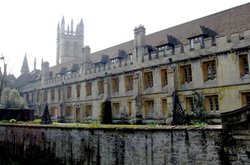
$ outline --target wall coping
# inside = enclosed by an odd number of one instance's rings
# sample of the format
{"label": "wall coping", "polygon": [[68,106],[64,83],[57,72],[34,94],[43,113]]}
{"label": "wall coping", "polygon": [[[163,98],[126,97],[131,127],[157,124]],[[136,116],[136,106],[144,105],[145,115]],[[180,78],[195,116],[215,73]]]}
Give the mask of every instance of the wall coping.
{"label": "wall coping", "polygon": [[107,125],[87,126],[62,126],[47,125],[27,124],[18,124],[2,123],[1,122],[0,127],[18,127],[37,128],[42,128],[47,129],[45,128],[56,129],[72,129],[95,130],[102,130],[121,131],[146,131],[192,131],[203,131],[210,130],[219,131],[223,130],[222,125],[216,125],[196,126],[177,126],[163,125],[157,126],[137,125],[118,125],[120,126],[114,125]]}

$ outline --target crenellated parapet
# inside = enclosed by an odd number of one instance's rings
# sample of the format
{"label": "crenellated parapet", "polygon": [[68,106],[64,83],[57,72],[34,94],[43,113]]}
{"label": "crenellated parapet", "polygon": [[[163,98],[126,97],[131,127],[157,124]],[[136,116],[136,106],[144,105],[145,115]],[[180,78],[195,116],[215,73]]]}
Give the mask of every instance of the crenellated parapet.
{"label": "crenellated parapet", "polygon": [[50,88],[54,86],[59,86],[63,83],[68,84],[80,81],[92,80],[109,75],[121,74],[135,71],[141,68],[148,68],[157,66],[168,65],[173,65],[171,64],[204,58],[208,56],[213,56],[217,54],[226,54],[232,51],[246,48],[249,49],[250,43],[250,29],[242,32],[236,33],[226,36],[221,36],[219,35],[214,38],[212,37],[208,37],[204,39],[204,47],[200,48],[200,43],[198,42],[193,43],[192,49],[190,43],[185,45],[181,44],[175,45],[174,48],[167,45],[146,47],[143,47],[148,50],[143,54],[143,61],[139,62],[136,59],[135,61],[136,55],[133,51],[133,54],[126,56],[126,58],[118,58],[119,56],[117,54],[117,58],[112,60],[108,59],[107,58],[106,63],[101,63],[101,62],[93,64],[90,60],[91,56],[90,53],[90,49],[87,45],[85,56],[82,57],[81,63],[84,63],[85,71],[78,70],[77,72],[68,73],[64,75],[55,75],[54,77],[48,78],[44,81],[44,84],[40,81],[28,84],[20,89],[21,92],[31,91],[33,90],[45,88]]}

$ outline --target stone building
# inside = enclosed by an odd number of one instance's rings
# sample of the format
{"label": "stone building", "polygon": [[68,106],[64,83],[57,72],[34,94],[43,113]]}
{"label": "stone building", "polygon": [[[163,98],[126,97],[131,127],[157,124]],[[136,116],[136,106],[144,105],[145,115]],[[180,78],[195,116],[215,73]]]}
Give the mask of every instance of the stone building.
{"label": "stone building", "polygon": [[183,109],[190,113],[194,113],[198,109],[203,109],[210,114],[216,114],[233,110],[250,104],[250,76],[249,72],[250,48],[250,2],[243,5],[185,23],[147,35],[145,27],[140,25],[134,29],[134,39],[97,52],[91,53],[89,46],[83,47],[83,26],[82,19],[74,33],[72,20],[71,30],[64,31],[64,18],[58,27],[57,44],[57,65],[50,67],[48,62],[42,62],[42,70],[35,69],[29,73],[22,74],[18,79],[25,75],[29,76],[29,81],[18,87],[19,91],[29,104],[29,106],[35,109],[37,114],[41,114],[46,103],[48,103],[53,121],[80,122],[99,121],[101,105],[105,100],[111,100],[113,120],[118,121],[124,118],[131,122],[140,120],[144,123],[169,123],[172,117],[173,103],[172,93],[176,91]]}

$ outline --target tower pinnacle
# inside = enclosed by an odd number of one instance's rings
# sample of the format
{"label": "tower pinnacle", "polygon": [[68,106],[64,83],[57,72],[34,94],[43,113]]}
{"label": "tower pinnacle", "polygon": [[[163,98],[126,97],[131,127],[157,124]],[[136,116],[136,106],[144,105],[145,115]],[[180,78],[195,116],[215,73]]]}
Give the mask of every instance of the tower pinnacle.
{"label": "tower pinnacle", "polygon": [[29,68],[27,60],[27,56],[25,52],[25,58],[24,56],[23,64],[21,70],[21,75],[29,73]]}
{"label": "tower pinnacle", "polygon": [[71,33],[72,35],[74,31],[73,26],[73,19],[71,19]]}
{"label": "tower pinnacle", "polygon": [[34,70],[36,70],[36,57],[34,60]]}
{"label": "tower pinnacle", "polygon": [[65,24],[64,18],[63,16],[61,23],[61,25],[57,27],[57,31],[60,31],[60,34],[57,33],[57,38],[56,43],[57,41],[57,45],[56,52],[57,50],[56,58],[56,62],[57,64],[64,63],[71,60],[75,59],[81,56],[82,46],[83,48],[84,42],[84,28],[82,18],[80,22],[75,25],[75,30],[74,27],[74,23],[72,18],[70,23],[67,23],[66,27]]}

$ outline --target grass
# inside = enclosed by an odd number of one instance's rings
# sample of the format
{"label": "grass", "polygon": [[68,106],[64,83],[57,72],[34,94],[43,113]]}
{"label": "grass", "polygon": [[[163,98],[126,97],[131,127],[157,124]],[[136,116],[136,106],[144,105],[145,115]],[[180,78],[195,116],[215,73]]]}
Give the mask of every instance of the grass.
{"label": "grass", "polygon": [[[75,127],[87,127],[96,128],[100,127],[109,128],[147,128],[158,127],[162,127],[171,126],[169,125],[164,125],[151,123],[138,125],[134,124],[101,124],[97,122],[95,123],[64,123],[54,122],[50,125],[53,126],[58,126]],[[41,125],[41,119],[36,119],[33,121],[26,121],[28,122],[21,121],[17,121],[14,119],[10,119],[12,120],[1,120],[0,123],[8,123],[15,124],[13,123],[19,124],[23,124],[27,125],[28,124],[32,124]],[[187,126],[204,126],[208,125],[207,123],[203,122],[194,122],[189,125],[184,125]]]}
{"label": "grass", "polygon": [[209,125],[207,123],[203,122],[195,122],[191,123],[191,125],[198,126],[204,126]]}

